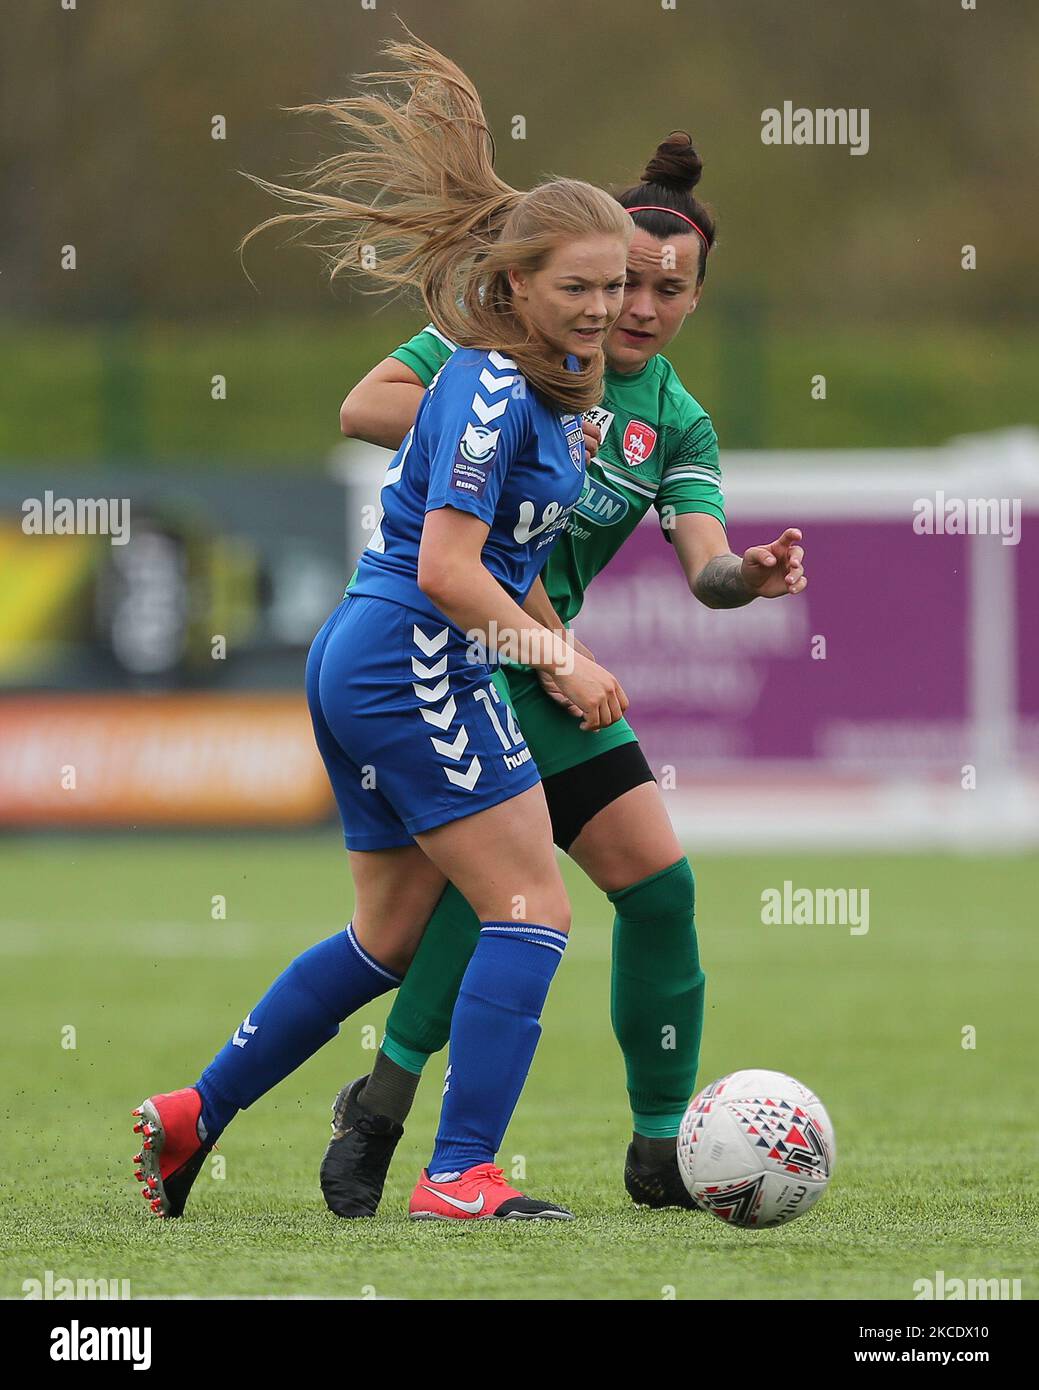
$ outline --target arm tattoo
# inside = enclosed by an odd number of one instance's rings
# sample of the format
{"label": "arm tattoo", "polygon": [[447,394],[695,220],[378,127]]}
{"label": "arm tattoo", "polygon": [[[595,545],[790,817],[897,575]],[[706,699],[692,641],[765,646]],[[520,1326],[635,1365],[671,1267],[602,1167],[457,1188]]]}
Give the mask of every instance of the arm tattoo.
{"label": "arm tattoo", "polygon": [[746,585],[741,572],[742,558],[733,554],[715,557],[706,563],[694,582],[693,593],[705,605],[712,608],[732,608],[742,606],[753,600],[755,595]]}

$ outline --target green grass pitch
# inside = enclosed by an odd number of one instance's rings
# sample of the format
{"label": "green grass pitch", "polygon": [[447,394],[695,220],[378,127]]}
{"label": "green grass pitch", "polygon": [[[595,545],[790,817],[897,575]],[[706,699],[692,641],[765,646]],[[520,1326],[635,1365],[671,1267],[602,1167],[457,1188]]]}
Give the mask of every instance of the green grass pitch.
{"label": "green grass pitch", "polygon": [[[197,1183],[182,1221],[151,1219],[132,1179],[131,1109],[148,1093],[189,1084],[289,958],[348,920],[351,890],[340,839],[331,831],[299,836],[8,839],[0,851],[4,1082],[0,1296],[20,1298],[27,1278],[129,1278],[134,1297],[284,1295],[349,1297],[911,1299],[917,1278],[1020,1278],[1025,1299],[1037,1290],[1036,1113],[1036,862],[1017,857],[695,856],[701,950],[708,976],[708,1009],[699,1083],[751,1064],[790,1072],[820,1093],[836,1126],[839,1160],[829,1193],[811,1213],[781,1230],[743,1233],[701,1213],[637,1211],[625,1196],[620,1175],[629,1132],[622,1066],[608,1020],[610,916],[605,900],[568,864],[575,932],[547,1006],[540,1050],[500,1157],[508,1175],[525,1164],[523,1187],[571,1205],[579,1220],[569,1225],[409,1224],[406,1197],[430,1151],[444,1061],[430,1063],[377,1219],[343,1223],[324,1210],[316,1179],[337,1086],[369,1068],[387,1000],[348,1021],[332,1044],[232,1125]],[[870,888],[870,931],[862,936],[836,926],[762,926],[759,895],[788,878],[797,886]],[[213,895],[226,898],[226,920],[212,920]],[[963,1047],[964,1028],[976,1029],[976,1047]]]}

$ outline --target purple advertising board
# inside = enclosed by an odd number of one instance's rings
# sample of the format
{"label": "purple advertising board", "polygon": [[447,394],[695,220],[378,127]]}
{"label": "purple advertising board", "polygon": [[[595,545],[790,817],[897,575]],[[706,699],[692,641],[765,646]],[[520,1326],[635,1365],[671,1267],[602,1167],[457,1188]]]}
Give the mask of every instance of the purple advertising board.
{"label": "purple advertising board", "polygon": [[[814,518],[803,526],[807,588],[803,594],[721,611],[708,610],[689,593],[675,554],[655,522],[642,525],[592,586],[574,628],[603,664],[621,679],[631,702],[628,717],[639,733],[654,771],[667,764],[688,772],[767,762],[846,771],[936,770],[969,759],[972,744],[970,651],[970,551],[977,538],[954,535],[917,535],[904,519]],[[1028,603],[1020,602],[1020,702],[1032,713],[1039,689],[1035,650],[1024,639]],[[735,553],[775,538],[791,518],[778,514],[773,521],[733,524],[728,533]],[[1014,547],[1012,563],[1020,571],[1021,545]]]}

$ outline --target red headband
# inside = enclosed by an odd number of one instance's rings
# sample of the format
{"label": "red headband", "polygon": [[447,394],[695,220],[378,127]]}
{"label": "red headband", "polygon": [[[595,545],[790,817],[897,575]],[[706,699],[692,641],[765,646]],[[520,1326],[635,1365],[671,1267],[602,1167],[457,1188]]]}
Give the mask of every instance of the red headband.
{"label": "red headband", "polygon": [[668,213],[677,217],[688,223],[701,237],[705,246],[705,250],[709,251],[710,244],[706,235],[698,225],[690,218],[684,214],[674,209],[655,205],[642,205],[624,209],[631,214],[641,211],[658,211]]}

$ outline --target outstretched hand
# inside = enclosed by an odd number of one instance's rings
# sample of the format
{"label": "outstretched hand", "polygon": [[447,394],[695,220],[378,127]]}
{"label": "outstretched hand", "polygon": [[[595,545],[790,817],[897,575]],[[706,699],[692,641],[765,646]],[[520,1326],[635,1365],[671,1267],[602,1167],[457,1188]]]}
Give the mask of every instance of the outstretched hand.
{"label": "outstretched hand", "polygon": [[803,568],[802,533],[797,528],[787,528],[778,539],[767,545],[752,547],[744,553],[740,573],[748,588],[757,597],[775,597],[802,592],[808,583]]}

